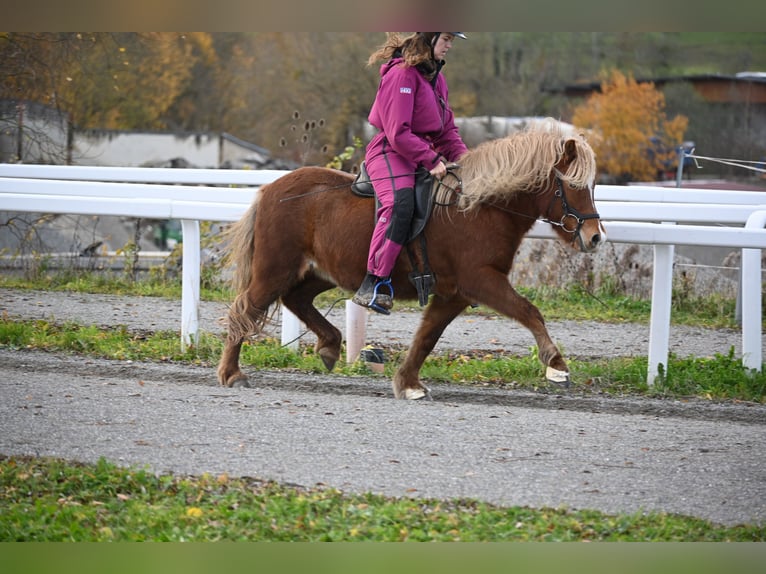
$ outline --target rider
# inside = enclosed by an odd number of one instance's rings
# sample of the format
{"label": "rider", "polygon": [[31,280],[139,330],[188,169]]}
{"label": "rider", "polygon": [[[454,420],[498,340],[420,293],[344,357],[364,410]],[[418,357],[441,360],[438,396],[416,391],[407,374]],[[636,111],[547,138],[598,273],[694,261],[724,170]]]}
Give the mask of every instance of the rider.
{"label": "rider", "polygon": [[381,80],[368,119],[379,131],[366,147],[365,163],[379,203],[367,263],[367,274],[352,300],[356,303],[387,315],[394,303],[390,275],[408,234],[414,211],[414,186],[416,169],[422,166],[440,180],[446,172],[446,163],[457,161],[467,150],[455,124],[453,113],[448,103],[448,90],[446,80],[440,72],[454,38],[467,38],[463,32],[418,32],[404,38],[394,33],[388,33],[386,42],[369,57],[368,66],[385,59],[380,69]]}

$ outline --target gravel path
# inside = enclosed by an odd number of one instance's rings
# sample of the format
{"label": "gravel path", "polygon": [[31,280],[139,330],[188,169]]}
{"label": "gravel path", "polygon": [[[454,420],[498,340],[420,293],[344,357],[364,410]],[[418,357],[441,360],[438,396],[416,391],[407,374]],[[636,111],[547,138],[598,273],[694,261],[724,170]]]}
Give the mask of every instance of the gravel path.
{"label": "gravel path", "polygon": [[[346,491],[429,498],[475,498],[503,505],[586,508],[610,513],[660,511],[696,516],[723,524],[766,524],[766,405],[538,393],[433,385],[434,402],[412,402],[392,400],[389,380],[379,375],[351,377],[278,371],[252,373],[253,389],[218,388],[211,367],[107,360],[63,354],[0,348],[0,453],[57,457],[92,462],[103,456],[120,464],[146,466],[154,471],[195,474],[224,472],[310,486],[320,483]],[[0,290],[0,312],[7,316],[77,321],[99,325],[123,324],[132,329],[179,329],[180,303],[156,299]],[[552,323],[551,331],[570,356],[606,356],[645,353],[646,328],[627,325],[614,327],[585,323]],[[505,349],[526,352],[533,341],[525,330],[501,320],[466,315],[450,327],[439,347],[443,349]],[[414,313],[397,313],[389,317],[370,316],[369,338],[406,345],[417,318]],[[683,334],[684,349],[693,338],[696,355],[724,352],[737,342],[737,334],[695,330]],[[201,310],[203,330],[217,331],[226,306],[205,304]],[[337,312],[337,326],[343,327],[343,312]]]}

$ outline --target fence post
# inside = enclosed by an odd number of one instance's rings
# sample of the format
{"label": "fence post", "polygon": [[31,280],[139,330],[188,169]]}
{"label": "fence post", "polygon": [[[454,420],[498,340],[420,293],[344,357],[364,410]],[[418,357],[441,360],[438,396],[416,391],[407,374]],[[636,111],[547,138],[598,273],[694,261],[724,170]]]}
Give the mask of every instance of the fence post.
{"label": "fence post", "polygon": [[366,326],[368,315],[366,308],[358,305],[350,299],[346,301],[346,347],[347,363],[350,364],[357,360],[361,350],[365,346],[366,332]]}
{"label": "fence post", "polygon": [[182,311],[181,342],[182,350],[186,350],[189,345],[197,342],[199,322],[198,317],[200,294],[200,229],[198,220],[181,220],[182,228],[183,253],[182,264]]}
{"label": "fence post", "polygon": [[301,323],[297,316],[283,305],[280,306],[282,322],[281,341],[282,346],[285,346],[294,352],[299,350],[299,342]]}
{"label": "fence post", "polygon": [[[761,286],[762,282],[761,253],[760,249],[743,248],[741,258],[742,332],[742,362],[745,367],[756,370],[760,372],[762,368],[762,301]],[[766,225],[766,211],[756,211],[749,217],[745,227],[761,229]]]}
{"label": "fence post", "polygon": [[650,326],[647,385],[653,385],[659,373],[659,364],[663,364],[667,370],[672,292],[674,245],[654,245],[654,264],[652,284],[652,297]]}
{"label": "fence post", "polygon": [[[647,382],[650,386],[654,384],[659,374],[659,365],[663,364],[667,373],[669,350],[670,321],[671,315],[674,249],[674,245],[654,245],[654,263],[652,285],[652,297],[651,308]],[[682,183],[684,158],[685,154],[683,146],[678,146],[678,163],[676,177],[676,188],[680,188]],[[665,222],[662,224],[672,224],[672,222]]]}

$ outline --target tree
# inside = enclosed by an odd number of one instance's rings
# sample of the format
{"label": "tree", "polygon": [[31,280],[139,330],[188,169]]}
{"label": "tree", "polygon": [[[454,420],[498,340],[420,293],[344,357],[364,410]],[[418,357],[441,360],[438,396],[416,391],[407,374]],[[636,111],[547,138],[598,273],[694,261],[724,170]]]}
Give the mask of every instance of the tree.
{"label": "tree", "polygon": [[619,181],[655,179],[659,172],[667,171],[668,167],[677,165],[677,148],[682,142],[689,119],[682,115],[677,115],[671,121],[666,117],[664,95],[650,82],[640,83],[614,69],[601,84],[601,92],[592,94],[585,103],[574,109],[572,123],[577,127],[589,130],[591,144],[597,156],[600,171],[615,177]]}
{"label": "tree", "polygon": [[192,49],[204,42],[196,35],[192,35],[193,42],[181,33],[5,33],[0,35],[0,98],[35,101],[51,106],[68,114],[73,124],[81,128],[140,129],[161,129],[165,127],[162,117],[188,83],[197,58]]}

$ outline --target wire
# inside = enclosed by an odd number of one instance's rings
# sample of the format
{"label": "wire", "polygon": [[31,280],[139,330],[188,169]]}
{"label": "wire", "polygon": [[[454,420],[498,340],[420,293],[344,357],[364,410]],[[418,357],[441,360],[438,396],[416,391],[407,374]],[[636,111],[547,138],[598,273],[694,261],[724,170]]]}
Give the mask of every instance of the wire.
{"label": "wire", "polygon": [[[766,167],[756,167],[766,165],[766,162],[762,161],[741,160],[721,158],[715,158],[690,154],[684,154],[685,157],[691,158],[697,160],[697,159],[711,161],[723,164],[750,170],[762,173],[766,173]],[[753,164],[751,165],[744,165],[746,164]]]}
{"label": "wire", "polygon": [[[289,341],[281,345],[281,347],[286,347],[297,341],[309,333],[310,329],[307,329],[296,337]],[[329,308],[324,315],[325,319],[329,314],[335,307],[339,303],[348,299],[348,297],[344,297],[337,299],[331,304]]]}

